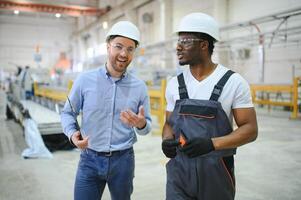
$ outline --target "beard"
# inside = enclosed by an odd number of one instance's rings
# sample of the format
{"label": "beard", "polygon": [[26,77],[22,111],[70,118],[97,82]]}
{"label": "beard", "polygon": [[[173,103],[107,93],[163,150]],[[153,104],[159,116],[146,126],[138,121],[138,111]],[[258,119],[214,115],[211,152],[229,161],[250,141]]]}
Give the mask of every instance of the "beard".
{"label": "beard", "polygon": [[109,57],[109,60],[111,64],[112,69],[115,71],[119,73],[124,73],[129,65],[130,64],[130,60],[126,60],[125,62],[118,61],[118,58],[116,57]]}
{"label": "beard", "polygon": [[187,59],[179,60],[179,65],[183,66],[184,65],[196,65],[202,63],[203,61],[202,59],[198,57],[198,58]]}
{"label": "beard", "polygon": [[180,66],[191,64],[187,61],[183,61],[179,60],[179,65],[182,65]]}
{"label": "beard", "polygon": [[112,67],[114,70],[120,73],[122,73],[126,71],[128,65],[122,65],[115,63],[117,64],[113,64]]}

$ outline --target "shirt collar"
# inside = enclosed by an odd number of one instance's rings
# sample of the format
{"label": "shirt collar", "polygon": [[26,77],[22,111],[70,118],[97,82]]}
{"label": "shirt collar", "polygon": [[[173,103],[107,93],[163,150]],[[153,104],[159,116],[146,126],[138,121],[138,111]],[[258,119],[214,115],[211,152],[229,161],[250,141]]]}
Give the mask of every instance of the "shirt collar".
{"label": "shirt collar", "polygon": [[[107,78],[111,79],[112,77],[107,69],[107,65],[106,67],[107,64],[105,64],[101,69],[102,74],[106,76],[106,78]],[[126,70],[122,75],[120,79],[117,81],[116,82],[120,81],[127,78],[128,77],[128,73]]]}

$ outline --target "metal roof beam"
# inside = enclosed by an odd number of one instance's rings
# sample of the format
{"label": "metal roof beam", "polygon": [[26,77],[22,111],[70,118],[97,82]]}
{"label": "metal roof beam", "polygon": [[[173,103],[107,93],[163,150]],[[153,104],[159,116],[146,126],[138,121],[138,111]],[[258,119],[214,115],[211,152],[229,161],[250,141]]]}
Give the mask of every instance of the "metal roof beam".
{"label": "metal roof beam", "polygon": [[58,13],[75,17],[84,16],[99,16],[103,15],[112,9],[110,8],[112,7],[107,7],[102,9],[96,8],[87,7],[79,6],[69,6],[53,5],[43,4],[24,2],[19,2],[0,0],[0,9],[11,10],[17,10],[27,12],[37,12],[54,13]]}

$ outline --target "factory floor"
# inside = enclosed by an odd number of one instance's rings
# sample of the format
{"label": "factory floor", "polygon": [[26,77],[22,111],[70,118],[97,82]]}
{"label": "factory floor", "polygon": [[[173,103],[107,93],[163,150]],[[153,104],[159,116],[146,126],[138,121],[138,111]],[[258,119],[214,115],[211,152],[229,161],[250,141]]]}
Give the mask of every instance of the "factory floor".
{"label": "factory floor", "polygon": [[[259,136],[255,142],[239,148],[236,157],[236,200],[301,200],[301,120],[289,120],[290,112],[274,111],[269,112],[265,109],[258,109]],[[79,151],[75,150],[67,151],[54,151],[52,159],[22,159],[21,153],[26,147],[22,128],[12,120],[6,121],[2,115],[0,121],[0,200],[69,200],[73,199],[73,186],[75,174],[79,157]],[[168,160],[161,154],[161,141],[160,137],[151,134],[147,136],[138,137],[138,141],[135,145],[136,167],[135,171],[133,200],[161,200],[165,199],[165,165]],[[106,188],[102,199],[106,200],[110,198],[108,190]],[[3,114],[3,102],[0,98],[0,114]]]}

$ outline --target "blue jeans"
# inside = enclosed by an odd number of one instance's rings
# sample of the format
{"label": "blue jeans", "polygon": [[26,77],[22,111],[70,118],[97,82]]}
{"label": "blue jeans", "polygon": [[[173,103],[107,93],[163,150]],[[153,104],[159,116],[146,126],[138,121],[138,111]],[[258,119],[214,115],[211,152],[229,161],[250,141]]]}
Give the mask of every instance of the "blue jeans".
{"label": "blue jeans", "polygon": [[97,200],[101,199],[104,189],[107,183],[111,196],[111,200],[130,200],[130,197],[133,191],[133,183],[135,163],[134,158],[134,154],[133,147],[113,154],[109,156],[101,154],[89,149],[83,150],[81,153],[75,182],[74,193],[74,200]]}

